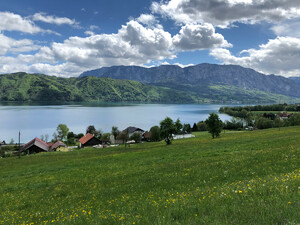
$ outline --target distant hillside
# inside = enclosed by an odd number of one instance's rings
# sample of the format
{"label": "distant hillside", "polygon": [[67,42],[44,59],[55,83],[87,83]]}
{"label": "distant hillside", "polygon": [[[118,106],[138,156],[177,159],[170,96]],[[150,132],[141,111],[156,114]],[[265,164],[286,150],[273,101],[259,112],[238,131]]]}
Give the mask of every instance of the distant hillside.
{"label": "distant hillside", "polygon": [[148,86],[136,81],[120,80],[116,80],[108,78],[87,77],[77,78],[60,78],[52,76],[48,76],[39,74],[16,73],[12,74],[5,74],[0,76],[0,101],[44,101],[48,102],[52,101],[67,102],[90,102],[94,101],[101,102],[146,102],[169,103],[194,103],[196,100],[191,96],[183,92],[172,90],[169,88]]}
{"label": "distant hillside", "polygon": [[62,78],[38,74],[29,74],[21,73],[8,74],[0,75],[0,101],[44,102],[128,102],[151,103],[245,103],[264,103],[300,101],[300,99],[296,99],[288,96],[270,93],[254,89],[244,89],[233,85],[217,84],[201,84],[197,85],[169,83],[161,83],[143,84],[137,81],[123,80],[109,78],[105,77],[99,78],[91,76],[76,78]]}
{"label": "distant hillside", "polygon": [[147,68],[135,66],[120,66],[106,67],[82,73],[80,77],[88,76],[107,77],[115,79],[122,79],[133,80],[148,84],[153,84],[161,86],[172,87],[176,86],[177,90],[186,90],[187,85],[200,95],[205,94],[205,89],[211,85],[218,85],[233,86],[236,88],[246,90],[257,90],[265,92],[284,95],[292,97],[300,97],[300,85],[294,81],[281,76],[269,75],[268,76],[257,72],[251,69],[244,68],[240,66],[230,65],[200,64],[199,65],[182,68],[174,65],[167,65],[151,68]]}
{"label": "distant hillside", "polygon": [[290,77],[288,78],[298,83],[300,83],[300,77]]}

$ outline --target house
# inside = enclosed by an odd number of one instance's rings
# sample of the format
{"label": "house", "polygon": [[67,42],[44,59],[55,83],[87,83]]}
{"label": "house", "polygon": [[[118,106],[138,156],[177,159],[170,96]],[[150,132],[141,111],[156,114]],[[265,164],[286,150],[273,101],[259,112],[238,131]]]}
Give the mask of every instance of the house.
{"label": "house", "polygon": [[123,131],[123,132],[127,133],[129,138],[135,133],[139,133],[142,137],[142,135],[144,132],[145,131],[141,129],[136,127],[130,127],[132,126],[128,127]]}
{"label": "house", "polygon": [[56,151],[60,148],[62,147],[65,148],[68,146],[66,144],[60,141],[57,141],[57,142],[53,144],[51,143],[52,144],[48,146],[50,147],[49,150],[52,151]]}
{"label": "house", "polygon": [[50,148],[48,144],[47,143],[43,141],[38,138],[35,138],[29,142],[21,147],[21,152],[27,152],[29,154],[43,152],[48,152]]}
{"label": "house", "polygon": [[145,132],[144,133],[142,137],[142,140],[145,141],[150,141],[151,132],[147,131]]}
{"label": "house", "polygon": [[84,147],[97,145],[102,144],[102,142],[92,134],[88,133],[86,135],[79,139],[80,145],[80,147]]}
{"label": "house", "polygon": [[38,138],[35,138],[29,142],[21,147],[21,152],[25,152],[29,154],[43,152],[56,151],[58,148],[63,147],[67,147],[67,145],[60,141],[58,141],[54,143],[47,143]]}
{"label": "house", "polygon": [[293,114],[294,113],[285,113],[282,112],[277,114],[281,119],[286,119],[290,118]]}

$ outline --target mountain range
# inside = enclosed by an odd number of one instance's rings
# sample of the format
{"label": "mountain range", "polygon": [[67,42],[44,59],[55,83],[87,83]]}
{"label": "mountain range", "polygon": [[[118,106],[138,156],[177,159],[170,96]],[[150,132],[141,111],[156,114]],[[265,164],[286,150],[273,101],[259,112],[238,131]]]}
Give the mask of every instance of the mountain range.
{"label": "mountain range", "polygon": [[298,83],[300,83],[300,77],[290,77],[288,78]]}
{"label": "mountain range", "polygon": [[45,102],[122,102],[167,103],[249,103],[300,102],[300,83],[294,78],[289,79],[279,76],[262,74],[250,69],[232,65],[227,65],[199,64],[199,65],[182,68],[178,66],[168,65],[150,68],[135,66],[121,66],[105,67],[95,70],[85,72],[78,77],[64,78],[39,74],[29,74],[22,72],[17,73],[0,75],[0,101]]}
{"label": "mountain range", "polygon": [[300,85],[292,79],[288,79],[281,76],[269,75],[265,75],[254,70],[234,65],[226,65],[206,64],[207,63],[183,68],[175,65],[164,65],[157,67],[149,68],[134,66],[121,66],[105,67],[98,69],[85,72],[80,75],[80,77],[88,76],[107,77],[118,79],[134,80],[146,84],[151,84],[173,88],[185,91],[189,90],[198,94],[205,93],[208,86],[217,85],[233,86],[236,88],[246,90],[257,90],[265,92],[279,94],[294,97],[300,97]]}

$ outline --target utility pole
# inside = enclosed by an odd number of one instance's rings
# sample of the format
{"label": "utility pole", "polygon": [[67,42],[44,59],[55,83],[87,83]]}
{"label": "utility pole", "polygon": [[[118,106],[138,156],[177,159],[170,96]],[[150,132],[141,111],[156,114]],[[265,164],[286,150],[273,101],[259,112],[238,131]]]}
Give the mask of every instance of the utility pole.
{"label": "utility pole", "polygon": [[18,138],[19,142],[19,152],[18,150],[19,154],[19,159],[20,157],[21,152],[20,143],[20,130],[19,132],[19,140]]}

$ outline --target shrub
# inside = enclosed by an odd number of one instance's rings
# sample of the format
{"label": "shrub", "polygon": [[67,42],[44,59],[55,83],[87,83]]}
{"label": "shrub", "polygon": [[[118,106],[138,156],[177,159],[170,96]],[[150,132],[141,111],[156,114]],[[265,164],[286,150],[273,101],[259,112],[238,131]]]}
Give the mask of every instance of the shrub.
{"label": "shrub", "polygon": [[131,135],[130,140],[133,140],[137,143],[141,142],[142,137],[141,136],[139,133],[135,133]]}
{"label": "shrub", "polygon": [[160,141],[161,139],[160,132],[160,128],[157,126],[153,126],[152,128],[151,126],[150,133],[150,141]]}
{"label": "shrub", "polygon": [[264,117],[259,117],[255,122],[255,124],[256,128],[261,129],[263,129],[272,128],[274,124],[272,120]]}

